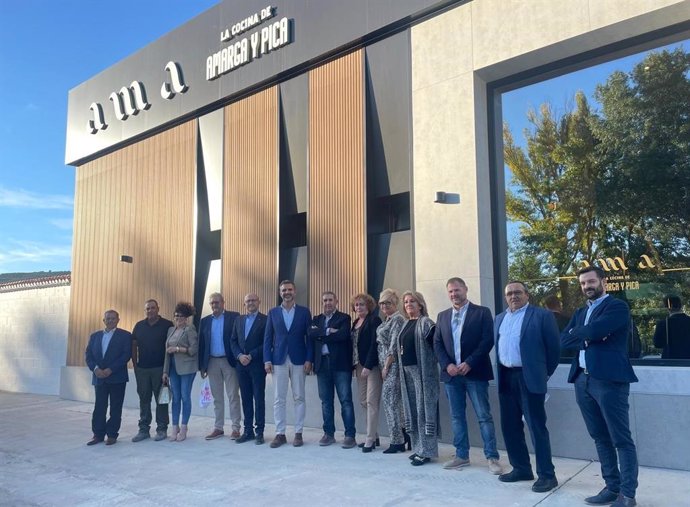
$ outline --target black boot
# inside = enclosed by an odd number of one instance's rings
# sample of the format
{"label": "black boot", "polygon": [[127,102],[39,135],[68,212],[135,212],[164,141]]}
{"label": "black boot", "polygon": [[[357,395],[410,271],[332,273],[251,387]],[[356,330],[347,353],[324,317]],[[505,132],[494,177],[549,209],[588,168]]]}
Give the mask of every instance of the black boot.
{"label": "black boot", "polygon": [[405,445],[404,443],[402,444],[391,444],[388,449],[384,450],[383,453],[386,454],[392,454],[405,451]]}
{"label": "black boot", "polygon": [[405,450],[404,447],[406,446],[408,451],[411,450],[411,440],[409,435],[404,428],[402,429],[404,440],[403,447],[403,451]]}

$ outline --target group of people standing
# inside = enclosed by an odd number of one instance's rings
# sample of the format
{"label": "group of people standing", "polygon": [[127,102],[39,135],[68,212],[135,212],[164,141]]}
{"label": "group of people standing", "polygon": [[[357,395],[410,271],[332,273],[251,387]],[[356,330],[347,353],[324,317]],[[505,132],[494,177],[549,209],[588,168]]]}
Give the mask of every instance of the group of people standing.
{"label": "group of people standing", "polygon": [[[466,282],[454,276],[445,284],[451,307],[439,313],[436,324],[430,317],[423,294],[410,290],[399,296],[392,288],[383,291],[376,302],[369,294],[356,294],[349,303],[354,318],[338,309],[338,297],[332,290],[321,293],[322,312],[313,318],[308,308],[296,304],[296,285],[288,279],[279,283],[281,303],[265,315],[258,311],[261,300],[253,293],[244,297],[245,315],[225,310],[222,294],[210,295],[211,314],[201,320],[198,334],[189,320],[195,310],[188,302],[176,305],[174,324],[160,317],[155,300],[146,301],[146,318],[136,324],[132,334],[117,328],[118,313],[109,309],[104,318],[105,330],[93,333],[86,351],[86,363],[93,372],[96,399],[92,420],[93,438],[87,445],[117,442],[129,357],[133,359],[140,403],[139,433],[131,440],[136,442],[150,437],[152,395],[157,401],[161,384],[169,384],[172,391],[172,440],[184,441],[191,409],[191,385],[197,370],[209,381],[215,404],[215,425],[207,440],[224,436],[224,395],[228,395],[233,440],[264,444],[266,374],[273,375],[275,436],[269,446],[274,449],[287,443],[286,398],[290,386],[295,414],[293,446],[302,447],[305,412],[305,377],[313,371],[317,377],[324,433],[318,444],[325,447],[335,443],[335,395],[339,399],[344,429],[343,449],[359,447],[367,454],[379,447],[379,411],[382,404],[390,435],[389,454],[412,449],[411,464],[419,467],[438,457],[440,381],[444,385],[450,408],[455,456],[442,467],[454,471],[470,465],[466,407],[468,397],[478,419],[488,470],[504,482],[534,481],[522,420],[527,423],[535,451],[537,479],[532,486],[534,492],[548,492],[557,486],[544,407],[548,380],[557,367],[561,346],[576,350],[569,377],[589,433],[596,443],[606,487],[585,501],[591,505],[633,506],[637,481],[637,460],[628,420],[629,383],[637,381],[626,353],[629,318],[628,305],[605,294],[605,275],[598,267],[589,267],[579,271],[579,282],[589,305],[577,312],[560,334],[553,313],[530,304],[526,284],[514,281],[505,285],[506,310],[493,318],[489,309],[469,302]],[[499,458],[487,387],[495,375],[489,354],[494,346],[503,437],[512,470],[504,474]],[[366,440],[357,444],[352,387],[353,373],[366,421]],[[169,423],[167,405],[157,403],[155,440],[165,440]],[[245,421],[241,432],[240,398]],[[111,418],[105,422],[109,397]]]}

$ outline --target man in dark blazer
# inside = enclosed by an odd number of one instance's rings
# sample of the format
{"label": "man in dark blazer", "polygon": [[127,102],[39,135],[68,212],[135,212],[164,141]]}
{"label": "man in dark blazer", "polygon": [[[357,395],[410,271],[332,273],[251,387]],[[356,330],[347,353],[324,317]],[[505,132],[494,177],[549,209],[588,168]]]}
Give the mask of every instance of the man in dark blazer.
{"label": "man in dark blazer", "polygon": [[496,344],[498,384],[502,431],[512,471],[498,477],[503,482],[530,481],[534,479],[524,433],[522,418],[527,422],[535,452],[538,479],[532,486],[533,492],[548,492],[558,485],[552,460],[549,434],[546,424],[545,400],[548,379],[556,369],[560,353],[558,327],[552,312],[529,304],[529,293],[524,283],[516,281],[507,284],[504,291],[508,309],[497,316],[494,328]]}
{"label": "man in dark blazer", "polygon": [[447,280],[446,287],[452,306],[438,314],[434,339],[434,350],[441,367],[440,378],[445,384],[445,390],[449,401],[456,453],[455,458],[444,465],[444,469],[457,469],[469,465],[469,443],[466,416],[466,402],[469,397],[478,420],[484,445],[484,452],[490,471],[498,476],[502,471],[496,444],[495,429],[490,407],[488,391],[488,381],[494,378],[489,354],[494,344],[492,315],[488,308],[471,303],[467,298],[468,287],[462,278],[454,277]]}
{"label": "man in dark blazer", "polygon": [[670,295],[664,296],[664,305],[668,309],[669,315],[666,319],[661,320],[656,323],[655,332],[653,338],[654,346],[658,348],[662,349],[661,359],[690,359],[690,316],[682,312],[682,302],[680,296]]}
{"label": "man in dark blazer", "polygon": [[229,412],[232,425],[231,439],[236,439],[240,437],[241,420],[241,408],[239,390],[239,384],[236,371],[236,361],[231,349],[231,336],[235,320],[240,313],[225,310],[225,302],[221,293],[212,293],[209,298],[212,314],[201,319],[199,327],[199,367],[202,379],[208,376],[211,391],[214,401],[214,408],[215,418],[213,431],[206,436],[206,440],[216,439],[224,435],[224,427],[225,411],[224,398],[226,393],[229,401]]}
{"label": "man in dark blazer", "polygon": [[311,371],[314,352],[312,346],[308,346],[308,333],[312,318],[309,309],[296,304],[296,286],[292,280],[284,280],[278,285],[282,304],[269,310],[264,337],[264,365],[266,373],[273,374],[274,394],[274,418],[276,426],[276,435],[270,446],[275,449],[286,443],[286,402],[288,383],[291,385],[295,409],[295,434],[293,446],[298,447],[303,445],[302,435],[306,408],[305,399],[305,377]]}
{"label": "man in dark blazer", "polygon": [[[89,369],[93,372],[92,381],[95,391],[95,402],[92,418],[92,427],[93,437],[86,445],[94,445],[104,441],[107,435],[106,445],[116,444],[121,424],[121,417],[126,385],[129,379],[127,364],[131,357],[132,337],[129,332],[118,328],[119,314],[114,310],[108,310],[104,314],[105,329],[93,333],[90,337],[85,353],[85,361]],[[106,422],[107,405],[110,405],[110,417]]]}
{"label": "man in dark blazer", "polygon": [[323,426],[324,434],[319,442],[319,446],[327,446],[335,443],[334,400],[335,391],[340,402],[345,436],[342,447],[347,449],[356,447],[356,434],[352,387],[353,351],[350,333],[351,323],[350,316],[337,310],[338,298],[332,291],[324,291],[321,296],[323,313],[313,318],[309,332],[314,354],[314,370],[317,375],[319,396],[322,404]]}
{"label": "man in dark blazer", "polygon": [[617,507],[636,505],[635,495],[638,484],[638,464],[635,445],[629,427],[629,397],[630,383],[638,382],[628,358],[628,340],[631,322],[629,307],[624,301],[610,297],[606,292],[606,279],[602,268],[590,266],[578,271],[578,278],[582,292],[587,297],[587,305],[577,310],[561,335],[562,347],[578,351],[572,362],[568,381],[575,384],[575,395],[589,433],[595,443],[606,486],[596,495],[586,498],[585,502],[592,505],[604,505],[611,504]]}
{"label": "man in dark blazer", "polygon": [[236,370],[240,388],[244,418],[244,431],[241,437],[236,440],[237,443],[243,443],[253,439],[258,446],[264,443],[265,412],[265,384],[266,374],[263,363],[263,342],[267,316],[259,312],[259,306],[261,302],[257,294],[249,293],[244,298],[246,314],[235,319],[231,337],[231,344],[232,354],[237,362]]}

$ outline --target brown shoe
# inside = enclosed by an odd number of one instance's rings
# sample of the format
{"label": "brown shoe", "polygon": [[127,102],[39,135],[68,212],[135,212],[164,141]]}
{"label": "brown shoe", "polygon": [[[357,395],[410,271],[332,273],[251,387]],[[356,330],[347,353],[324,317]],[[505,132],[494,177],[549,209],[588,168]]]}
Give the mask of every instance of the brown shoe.
{"label": "brown shoe", "polygon": [[223,436],[225,431],[217,429],[214,429],[212,433],[211,433],[205,437],[205,440],[213,440]]}
{"label": "brown shoe", "polygon": [[346,436],[343,441],[342,448],[345,449],[350,449],[358,446],[355,438],[353,437],[348,437]]}
{"label": "brown shoe", "polygon": [[117,443],[117,438],[115,437],[107,437],[105,443],[106,446],[115,445],[113,444]]}
{"label": "brown shoe", "polygon": [[296,447],[300,447],[304,444],[303,443],[302,433],[296,433],[293,442],[293,446]]}
{"label": "brown shoe", "polygon": [[273,440],[270,444],[271,449],[272,448],[277,448],[287,443],[286,436],[283,434],[277,434]]}
{"label": "brown shoe", "polygon": [[105,440],[101,437],[97,437],[95,434],[90,441],[88,441],[86,445],[88,446],[92,446],[100,443],[104,441]]}
{"label": "brown shoe", "polygon": [[328,446],[334,444],[336,441],[334,437],[332,435],[324,434],[320,440],[319,443],[320,446]]}
{"label": "brown shoe", "polygon": [[230,436],[231,440],[237,440],[241,435],[239,431],[240,430],[233,430]]}

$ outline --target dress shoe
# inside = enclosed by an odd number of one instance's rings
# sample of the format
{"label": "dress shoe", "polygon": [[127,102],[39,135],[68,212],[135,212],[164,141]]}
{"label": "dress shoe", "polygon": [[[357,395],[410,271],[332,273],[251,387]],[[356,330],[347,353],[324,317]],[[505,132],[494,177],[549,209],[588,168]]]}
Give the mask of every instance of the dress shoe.
{"label": "dress shoe", "polygon": [[113,445],[117,443],[117,438],[115,437],[107,437],[105,441],[105,445],[108,446],[109,446]]}
{"label": "dress shoe", "polygon": [[257,434],[255,438],[255,444],[257,445],[261,445],[265,442],[263,434]]}
{"label": "dress shoe", "polygon": [[469,458],[462,458],[456,457],[449,461],[443,464],[443,468],[447,470],[458,470],[462,468],[470,465],[470,461]]}
{"label": "dress shoe", "polygon": [[392,454],[405,451],[405,444],[403,443],[401,444],[390,444],[389,448],[388,448],[382,452],[385,454]]}
{"label": "dress shoe", "polygon": [[277,434],[273,440],[270,444],[271,449],[272,448],[277,448],[287,443],[286,436],[283,434]]}
{"label": "dress shoe", "polygon": [[213,440],[221,437],[224,435],[224,431],[219,429],[214,429],[210,434],[205,437],[205,440]]}
{"label": "dress shoe", "polygon": [[94,435],[90,441],[88,441],[86,445],[88,446],[92,446],[100,443],[104,441],[104,438],[100,437],[98,437]]}
{"label": "dress shoe", "polygon": [[143,440],[151,438],[149,432],[143,432],[139,431],[132,439],[132,442],[139,442]]}
{"label": "dress shoe", "polygon": [[366,445],[362,446],[362,452],[365,453],[371,453],[375,448],[375,444],[370,445],[372,446],[368,446]]}
{"label": "dress shoe", "polygon": [[302,433],[296,433],[294,438],[293,440],[293,444],[291,444],[295,447],[299,447],[303,446],[303,440]]}
{"label": "dress shoe", "polygon": [[503,473],[503,469],[498,459],[493,458],[489,458],[488,460],[487,458],[488,467],[490,472],[495,475],[500,475]]}
{"label": "dress shoe", "polygon": [[355,437],[350,437],[346,436],[343,441],[342,448],[345,449],[349,449],[357,447],[357,443]]}
{"label": "dress shoe", "polygon": [[616,501],[620,493],[610,491],[606,486],[596,495],[585,498],[585,503],[592,505],[609,505]]}
{"label": "dress shoe", "polygon": [[239,444],[244,443],[248,441],[256,439],[253,433],[245,433],[237,439],[234,441]]}
{"label": "dress shoe", "polygon": [[554,477],[539,477],[536,481],[532,486],[532,492],[542,493],[550,491],[558,486],[558,480]]}
{"label": "dress shoe", "polygon": [[431,461],[431,459],[427,457],[422,457],[417,455],[411,462],[412,466],[421,466]]}
{"label": "dress shoe", "polygon": [[157,431],[155,437],[154,436],[154,441],[161,441],[166,439],[167,437],[167,431],[159,430],[161,431]]}
{"label": "dress shoe", "polygon": [[616,500],[612,503],[612,507],[633,507],[637,505],[635,498],[626,497],[620,493]]}
{"label": "dress shoe", "polygon": [[234,430],[231,432],[230,439],[232,440],[236,440],[240,438],[240,434],[239,430]]}
{"label": "dress shoe", "polygon": [[329,446],[335,443],[336,441],[334,437],[332,435],[324,434],[320,440],[319,441],[319,446]]}
{"label": "dress shoe", "polygon": [[499,475],[498,479],[502,482],[506,482],[509,483],[521,481],[530,481],[534,480],[534,475],[530,472],[521,472],[517,470],[513,469],[511,472]]}
{"label": "dress shoe", "polygon": [[414,453],[408,457],[408,459],[413,460],[418,456],[416,453]]}

